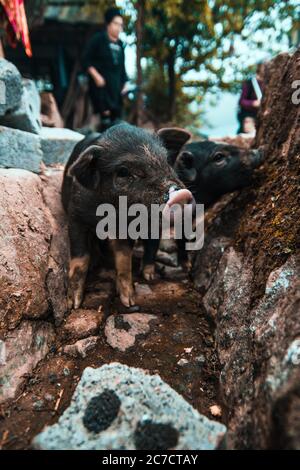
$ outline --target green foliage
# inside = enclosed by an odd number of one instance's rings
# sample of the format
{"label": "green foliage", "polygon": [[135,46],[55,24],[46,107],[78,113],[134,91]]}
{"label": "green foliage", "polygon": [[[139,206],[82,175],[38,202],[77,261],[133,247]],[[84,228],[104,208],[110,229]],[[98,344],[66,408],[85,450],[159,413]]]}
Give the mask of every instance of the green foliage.
{"label": "green foliage", "polygon": [[[168,88],[168,79],[167,74],[163,67],[159,67],[153,62],[149,61],[144,73],[144,78],[143,89],[145,97],[145,109],[148,116],[157,126],[166,125],[177,125],[185,127],[192,127],[190,126],[200,127],[200,112],[195,112],[191,111],[190,106],[195,97],[186,93],[184,90],[184,82],[180,76],[176,76],[175,101],[175,114],[170,118],[168,110],[169,105]],[[202,97],[198,97],[199,104]]]}
{"label": "green foliage", "polygon": [[[256,61],[256,51],[272,51],[277,38],[279,42],[287,31],[286,18],[297,18],[297,0],[163,0],[145,0],[145,18],[142,54],[147,60],[156,64],[159,69],[164,69],[164,84],[168,87],[169,109],[172,108],[171,102],[175,93],[184,86],[189,87],[195,95],[203,95],[207,90],[234,89],[237,83],[241,81],[249,71],[245,53],[239,55],[239,44],[242,40],[247,45],[250,57],[253,57],[253,65]],[[133,12],[139,0],[127,0],[127,7]],[[189,76],[190,71],[201,72],[201,78],[196,81]],[[127,27],[134,31],[135,14]],[[268,44],[268,35],[272,33],[273,41]],[[265,31],[264,35],[256,36],[257,31]],[[171,118],[178,111],[173,107],[173,112]],[[227,72],[229,67],[231,71],[230,77]],[[156,92],[161,94],[161,89]]]}

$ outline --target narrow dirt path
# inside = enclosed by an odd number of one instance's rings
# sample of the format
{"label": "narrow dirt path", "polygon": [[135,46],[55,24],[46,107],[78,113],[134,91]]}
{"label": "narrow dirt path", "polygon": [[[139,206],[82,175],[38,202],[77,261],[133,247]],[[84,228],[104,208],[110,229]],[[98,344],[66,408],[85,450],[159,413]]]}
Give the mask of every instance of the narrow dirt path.
{"label": "narrow dirt path", "polygon": [[[95,348],[87,353],[87,358],[72,358],[60,352],[60,348],[75,341],[63,335],[63,327],[57,329],[57,345],[46,359],[41,362],[27,380],[17,399],[0,411],[0,446],[4,449],[28,449],[32,439],[45,425],[55,423],[71,401],[71,397],[85,367],[99,367],[104,364],[116,361],[132,366],[146,369],[152,374],[157,373],[200,412],[211,418],[224,420],[224,409],[222,417],[211,416],[210,407],[219,403],[218,388],[219,364],[215,353],[212,327],[201,311],[201,298],[188,279],[174,280],[155,280],[148,285],[151,291],[142,284],[139,297],[140,312],[158,317],[151,324],[149,334],[136,338],[134,346],[125,352],[119,351],[108,345],[104,332],[105,318],[103,319],[98,342]],[[98,278],[91,279],[87,287],[88,295],[87,301],[89,310],[97,301],[99,284],[109,289],[114,284],[103,275]],[[120,315],[120,305],[113,294],[106,309],[106,315]],[[136,281],[142,282],[137,276]]]}

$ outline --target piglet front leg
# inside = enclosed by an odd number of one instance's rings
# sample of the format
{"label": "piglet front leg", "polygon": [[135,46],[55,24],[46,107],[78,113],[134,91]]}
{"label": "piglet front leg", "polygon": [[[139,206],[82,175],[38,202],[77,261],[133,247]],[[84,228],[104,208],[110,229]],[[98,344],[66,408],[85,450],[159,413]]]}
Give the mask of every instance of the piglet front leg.
{"label": "piglet front leg", "polygon": [[83,301],[85,282],[90,262],[90,256],[88,251],[87,234],[87,229],[83,226],[74,221],[70,221],[69,226],[70,254],[68,281],[68,290],[67,294],[68,308],[71,309],[73,308],[78,309]]}
{"label": "piglet front leg", "polygon": [[116,271],[116,287],[122,303],[125,307],[130,307],[135,305],[135,296],[132,277],[132,260],[133,242],[130,240],[111,240],[110,244],[113,251]]}

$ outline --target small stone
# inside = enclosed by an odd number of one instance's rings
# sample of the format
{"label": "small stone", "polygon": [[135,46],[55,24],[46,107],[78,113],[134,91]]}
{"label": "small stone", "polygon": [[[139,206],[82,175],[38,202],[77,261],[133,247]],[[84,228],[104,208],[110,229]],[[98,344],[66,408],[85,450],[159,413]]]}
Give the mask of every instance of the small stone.
{"label": "small stone", "polygon": [[115,349],[117,349],[124,352],[135,344],[136,338],[139,335],[144,335],[150,332],[150,322],[157,319],[157,316],[141,313],[135,313],[131,314],[124,314],[116,316],[111,316],[107,319],[105,329],[105,334],[108,344]]}
{"label": "small stone", "polygon": [[205,363],[206,360],[204,355],[202,354],[200,355],[196,357],[195,356],[195,361],[199,363]]}
{"label": "small stone", "polygon": [[209,409],[210,409],[210,414],[211,412],[212,416],[217,417],[221,417],[222,415],[222,411],[220,406],[216,405],[212,405]]}
{"label": "small stone", "polygon": [[63,330],[66,336],[69,336],[76,339],[82,339],[94,334],[99,331],[100,325],[103,319],[103,314],[94,310],[77,309],[79,310],[73,310],[67,319],[65,325],[63,326]]}
{"label": "small stone", "polygon": [[62,350],[62,352],[70,356],[75,357],[80,357],[84,358],[88,355],[86,354],[95,347],[100,337],[96,336],[90,336],[90,337],[80,340],[73,344],[64,346]]}
{"label": "small stone", "polygon": [[33,403],[33,409],[36,410],[41,410],[44,406],[44,401],[42,400],[37,400],[37,401]]}
{"label": "small stone", "polygon": [[50,401],[50,402],[54,400],[55,398],[54,396],[48,393],[46,393],[44,397],[46,401]]}
{"label": "small stone", "polygon": [[166,266],[162,263],[156,262],[155,265],[156,266],[159,273],[163,278],[174,280],[181,280],[187,277],[187,276],[186,272],[184,272],[181,266],[175,267]]}
{"label": "small stone", "polygon": [[188,364],[189,361],[186,359],[182,358],[176,363],[180,366],[182,366]]}
{"label": "small stone", "polygon": [[65,376],[69,376],[70,375],[70,371],[68,367],[65,367],[63,370],[64,377]]}
{"label": "small stone", "polygon": [[159,249],[156,256],[156,260],[161,263],[167,266],[172,267],[176,267],[178,266],[177,253],[172,253],[170,254],[160,250]]}

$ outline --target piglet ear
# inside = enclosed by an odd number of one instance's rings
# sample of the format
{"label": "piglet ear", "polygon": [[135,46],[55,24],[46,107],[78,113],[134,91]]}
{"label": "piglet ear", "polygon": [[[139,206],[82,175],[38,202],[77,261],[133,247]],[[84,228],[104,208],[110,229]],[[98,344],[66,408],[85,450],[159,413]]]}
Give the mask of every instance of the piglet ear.
{"label": "piglet ear", "polygon": [[81,185],[88,189],[93,190],[97,188],[100,182],[99,159],[101,152],[101,148],[96,145],[91,145],[85,150],[80,154],[76,161],[72,164],[68,170],[67,174],[78,181]]}
{"label": "piglet ear", "polygon": [[168,151],[168,157],[169,163],[173,166],[175,162],[177,156],[183,146],[191,137],[191,133],[181,128],[163,128],[158,130],[157,134],[163,142]]}

